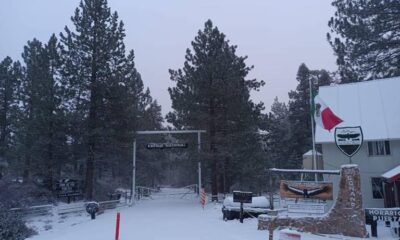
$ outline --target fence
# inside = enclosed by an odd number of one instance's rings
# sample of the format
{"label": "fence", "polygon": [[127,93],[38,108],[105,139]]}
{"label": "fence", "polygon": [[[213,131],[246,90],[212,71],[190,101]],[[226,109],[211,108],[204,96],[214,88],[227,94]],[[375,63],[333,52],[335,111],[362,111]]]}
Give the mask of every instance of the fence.
{"label": "fence", "polygon": [[185,188],[195,192],[196,193],[198,193],[199,188],[198,190],[198,184],[191,184],[193,185],[189,185],[182,188]]}
{"label": "fence", "polygon": [[13,208],[9,210],[11,211],[18,214],[23,216],[24,217],[33,217],[40,216],[51,215],[53,212],[53,205],[42,205],[38,206],[34,206],[26,208]]}
{"label": "fence", "polygon": [[139,199],[144,198],[142,197],[147,197],[151,198],[152,193],[155,193],[160,191],[160,189],[151,188],[147,187],[140,186],[136,186],[136,198]]}
{"label": "fence", "polygon": [[[62,217],[69,214],[73,214],[82,213],[86,212],[86,202],[80,202],[82,203],[65,204],[57,206],[51,205],[45,205],[35,206],[24,208],[14,208],[9,210],[13,212],[21,215],[25,218],[41,216],[56,215]],[[118,200],[107,201],[99,202],[99,212],[101,213],[106,210],[113,209],[120,207],[127,206],[127,202]]]}

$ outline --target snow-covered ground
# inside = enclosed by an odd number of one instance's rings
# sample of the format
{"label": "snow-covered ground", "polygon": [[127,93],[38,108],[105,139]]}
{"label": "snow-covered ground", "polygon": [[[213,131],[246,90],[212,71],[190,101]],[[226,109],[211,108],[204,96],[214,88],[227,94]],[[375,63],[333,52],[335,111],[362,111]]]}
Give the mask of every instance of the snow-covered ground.
{"label": "snow-covered ground", "polygon": [[[34,236],[28,240],[92,240],[106,240],[115,239],[115,224],[117,211],[121,212],[121,217],[120,240],[136,239],[143,240],[245,240],[263,240],[268,239],[268,231],[257,231],[257,219],[245,219],[242,225],[238,220],[228,221],[223,221],[220,204],[208,203],[204,209],[200,206],[197,196],[192,194],[188,194],[184,196],[179,194],[183,190],[164,189],[159,195],[155,195],[152,199],[145,199],[140,201],[133,206],[121,208],[117,210],[110,210],[103,214],[97,216],[95,220],[91,220],[86,214],[71,216],[61,220],[49,219],[43,219],[29,223],[32,226],[36,226],[39,231],[39,235]],[[328,239],[358,239],[340,236],[320,236],[304,233],[302,233],[302,240]],[[379,228],[380,239],[392,239],[387,228]],[[274,239],[279,239],[279,231],[274,231]]]}

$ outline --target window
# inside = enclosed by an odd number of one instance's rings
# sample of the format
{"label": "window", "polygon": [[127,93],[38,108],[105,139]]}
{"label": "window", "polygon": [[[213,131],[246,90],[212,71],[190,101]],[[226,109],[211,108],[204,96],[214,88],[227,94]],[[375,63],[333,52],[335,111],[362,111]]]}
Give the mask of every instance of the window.
{"label": "window", "polygon": [[389,155],[391,154],[390,149],[390,142],[388,141],[375,141],[371,142],[368,142],[368,150],[369,156],[376,156]]}
{"label": "window", "polygon": [[374,177],[372,179],[371,177],[372,189],[373,198],[376,199],[382,199],[383,197],[383,184],[382,178],[378,177]]}

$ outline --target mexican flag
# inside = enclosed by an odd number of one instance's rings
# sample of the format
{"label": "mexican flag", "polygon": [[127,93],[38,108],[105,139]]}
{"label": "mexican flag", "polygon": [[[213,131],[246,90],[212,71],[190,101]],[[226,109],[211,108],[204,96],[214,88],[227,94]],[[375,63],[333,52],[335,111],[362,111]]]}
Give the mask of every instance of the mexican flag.
{"label": "mexican flag", "polygon": [[319,96],[320,95],[316,95],[313,100],[314,100],[313,106],[314,114],[314,120],[316,124],[325,129],[330,131],[334,127],[344,121],[337,116],[333,113],[333,112],[324,102]]}

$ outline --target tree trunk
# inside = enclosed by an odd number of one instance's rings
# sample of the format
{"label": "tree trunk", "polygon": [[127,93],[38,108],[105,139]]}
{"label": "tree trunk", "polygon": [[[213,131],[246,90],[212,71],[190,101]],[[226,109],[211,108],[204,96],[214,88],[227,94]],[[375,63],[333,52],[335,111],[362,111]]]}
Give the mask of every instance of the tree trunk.
{"label": "tree trunk", "polygon": [[52,141],[53,135],[51,130],[49,136],[51,141],[48,145],[48,151],[47,168],[47,172],[48,170],[47,177],[47,186],[50,191],[54,190],[53,189],[54,164],[53,145]]}
{"label": "tree trunk", "polygon": [[[212,93],[209,102],[209,126],[210,142],[211,164],[211,183],[212,201],[218,201],[218,168],[217,163],[218,165],[218,159],[215,146],[216,137],[215,120],[215,110],[213,94]],[[210,80],[210,86],[212,92],[212,80]]]}
{"label": "tree trunk", "polygon": [[91,102],[91,103],[89,115],[89,124],[88,122],[89,128],[88,150],[88,157],[86,163],[86,167],[85,188],[86,196],[87,200],[92,200],[93,198],[94,172],[95,150],[96,136],[95,137],[96,121],[96,110],[95,103],[93,102],[96,97],[94,97],[95,93],[93,92],[92,91]]}
{"label": "tree trunk", "polygon": [[7,120],[8,106],[8,90],[7,77],[6,80],[4,90],[4,97],[3,101],[4,107],[3,105],[2,122],[1,130],[0,141],[1,152],[0,153],[2,157],[6,152],[6,142],[8,119]]}
{"label": "tree trunk", "polygon": [[86,164],[86,169],[85,188],[86,196],[87,200],[93,200],[94,180],[94,169],[96,145],[96,138],[97,132],[96,134],[97,122],[98,98],[97,83],[97,75],[96,77],[97,72],[96,65],[95,60],[94,62],[95,57],[93,57],[92,67],[92,71],[90,87],[91,96],[90,97],[90,102],[88,124],[88,134],[89,132],[88,141],[88,156]]}
{"label": "tree trunk", "polygon": [[93,44],[91,66],[90,92],[89,114],[88,123],[88,156],[86,164],[86,169],[85,188],[86,196],[87,200],[92,200],[94,193],[94,180],[96,144],[96,140],[97,132],[96,133],[97,125],[97,115],[99,100],[98,92],[97,65],[98,58],[97,43],[97,13],[95,13],[94,18],[94,24],[93,31],[94,29]]}

